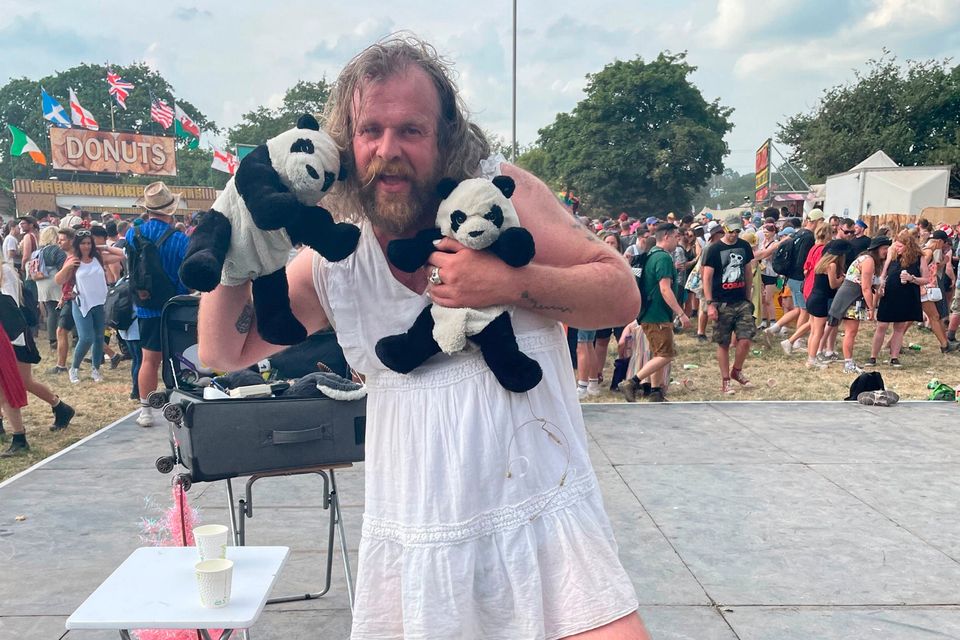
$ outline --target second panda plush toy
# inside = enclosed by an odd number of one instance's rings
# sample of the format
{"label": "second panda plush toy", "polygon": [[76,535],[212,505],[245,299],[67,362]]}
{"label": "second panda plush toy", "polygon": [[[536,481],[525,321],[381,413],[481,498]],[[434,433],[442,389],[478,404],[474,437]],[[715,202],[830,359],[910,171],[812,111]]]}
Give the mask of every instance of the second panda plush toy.
{"label": "second panda plush toy", "polygon": [[[436,353],[454,354],[467,348],[469,340],[478,346],[487,365],[503,387],[514,392],[525,392],[536,386],[542,378],[542,369],[537,362],[519,350],[510,317],[510,307],[500,306],[481,308],[450,308],[429,304],[406,333],[382,338],[376,345],[376,354],[389,369],[407,374]],[[457,182],[450,178],[443,179],[437,187],[441,200],[436,221],[437,228],[421,231],[415,238],[394,240],[388,244],[387,252],[391,262],[403,271],[414,272],[425,264],[435,248],[433,241],[444,236],[452,238],[471,249],[491,251],[510,266],[520,267],[529,263],[535,252],[533,236],[519,225],[519,219],[510,200],[516,185],[509,176],[497,176],[491,181],[478,178]]]}
{"label": "second panda plush toy", "polygon": [[211,291],[219,284],[234,286],[253,280],[252,293],[259,335],[268,342],[279,345],[294,345],[306,340],[306,330],[293,314],[290,305],[285,267],[294,244],[304,243],[331,261],[338,261],[350,255],[357,246],[360,234],[356,226],[346,223],[335,223],[330,213],[318,204],[338,177],[342,178],[338,148],[312,115],[306,114],[299,118],[297,126],[272,138],[246,156],[210,210],[202,215],[191,237],[187,252],[179,272],[181,281],[189,288],[205,292]]}

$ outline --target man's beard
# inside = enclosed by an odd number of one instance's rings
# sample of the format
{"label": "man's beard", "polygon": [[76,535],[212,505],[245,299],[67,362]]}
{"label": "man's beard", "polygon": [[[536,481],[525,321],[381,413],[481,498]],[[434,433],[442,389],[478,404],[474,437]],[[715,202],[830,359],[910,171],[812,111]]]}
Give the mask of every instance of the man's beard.
{"label": "man's beard", "polygon": [[[375,157],[368,165],[366,170],[360,178],[359,199],[366,216],[374,226],[395,235],[404,235],[416,228],[425,217],[433,218],[433,213],[438,203],[438,199],[433,193],[433,186],[437,181],[434,174],[418,181],[411,166],[400,160],[385,161]],[[382,193],[377,190],[378,178],[383,175],[400,177],[408,180],[410,190],[406,193]]]}

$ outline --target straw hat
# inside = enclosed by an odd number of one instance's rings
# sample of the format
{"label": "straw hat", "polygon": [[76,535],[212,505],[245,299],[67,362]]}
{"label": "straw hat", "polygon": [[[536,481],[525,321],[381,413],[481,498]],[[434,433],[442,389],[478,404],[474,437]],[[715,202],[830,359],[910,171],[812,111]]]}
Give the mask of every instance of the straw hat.
{"label": "straw hat", "polygon": [[144,195],[136,200],[134,206],[141,207],[145,209],[149,212],[165,215],[173,215],[179,206],[180,201],[182,194],[174,194],[169,189],[161,180],[147,185],[144,189]]}

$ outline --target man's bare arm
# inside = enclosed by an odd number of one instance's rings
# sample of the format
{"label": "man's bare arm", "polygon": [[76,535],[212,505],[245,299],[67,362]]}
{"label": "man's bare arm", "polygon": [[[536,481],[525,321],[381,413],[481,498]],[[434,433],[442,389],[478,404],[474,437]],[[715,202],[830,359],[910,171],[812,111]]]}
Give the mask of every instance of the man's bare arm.
{"label": "man's bare arm", "polygon": [[600,328],[625,325],[636,317],[640,304],[639,291],[626,261],[596,237],[565,210],[547,186],[533,175],[517,167],[503,164],[503,173],[513,178],[517,185],[512,200],[522,224],[534,237],[536,253],[532,263],[523,268],[512,268],[487,253],[464,249],[454,241],[445,238],[438,247],[455,253],[433,252],[429,264],[439,267],[444,285],[433,287],[431,293],[435,302],[443,306],[458,307],[480,307],[498,304],[515,305],[580,328]]}
{"label": "man's bare arm", "polygon": [[[251,299],[251,285],[247,284],[231,287],[220,285],[214,291],[201,295],[198,326],[199,356],[204,365],[222,371],[231,371],[246,367],[284,348],[265,342],[258,334]],[[292,310],[299,321],[306,327],[309,335],[327,326],[328,322],[313,284],[312,264],[313,252],[305,248],[287,267],[287,274]]]}
{"label": "man's bare arm", "polygon": [[714,268],[706,265],[703,265],[701,269],[701,279],[704,297],[704,301],[713,301],[712,282],[714,272]]}

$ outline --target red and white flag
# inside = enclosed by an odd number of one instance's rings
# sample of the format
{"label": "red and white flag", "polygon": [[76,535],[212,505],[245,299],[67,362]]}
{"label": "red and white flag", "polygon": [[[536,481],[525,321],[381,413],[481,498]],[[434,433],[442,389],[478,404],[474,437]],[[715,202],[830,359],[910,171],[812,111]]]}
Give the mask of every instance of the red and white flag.
{"label": "red and white flag", "polygon": [[71,113],[71,118],[73,125],[92,130],[99,130],[98,124],[91,113],[81,106],[73,89],[69,88],[69,94]]}
{"label": "red and white flag", "polygon": [[237,156],[228,152],[220,150],[213,146],[213,161],[211,167],[213,169],[234,175],[239,164],[239,160]]}
{"label": "red and white flag", "polygon": [[134,88],[133,84],[125,81],[117,74],[108,69],[106,79],[109,86],[109,94],[114,97],[121,108],[126,109],[125,101],[129,94]]}
{"label": "red and white flag", "polygon": [[174,110],[164,101],[154,96],[151,91],[152,102],[151,107],[151,119],[162,125],[164,129],[169,128],[174,120]]}

